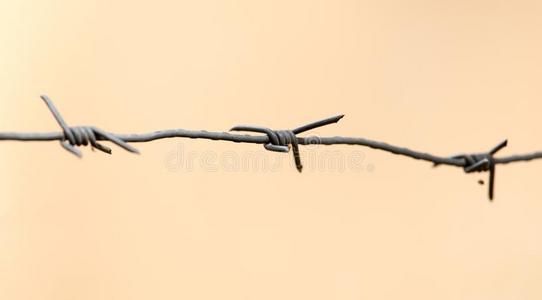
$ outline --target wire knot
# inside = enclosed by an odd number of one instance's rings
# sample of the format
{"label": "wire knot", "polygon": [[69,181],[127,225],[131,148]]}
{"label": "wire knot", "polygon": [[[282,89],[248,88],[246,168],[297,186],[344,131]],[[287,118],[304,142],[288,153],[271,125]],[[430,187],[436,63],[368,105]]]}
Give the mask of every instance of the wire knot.
{"label": "wire knot", "polygon": [[[495,166],[493,155],[488,153],[482,153],[478,154],[466,154],[461,157],[465,160],[465,165],[463,168],[466,173],[481,172],[490,171]],[[457,156],[453,158],[458,158]]]}
{"label": "wire knot", "polygon": [[75,146],[85,146],[90,145],[93,149],[95,148],[110,155],[113,151],[108,147],[97,142],[98,139],[103,140],[108,140],[114,143],[120,147],[130,152],[139,154],[139,151],[116,136],[94,126],[80,126],[70,127],[65,121],[58,111],[49,97],[42,95],[41,98],[46,104],[63,131],[64,137],[60,142],[61,146],[68,151],[79,157],[82,157],[82,152]]}
{"label": "wire knot", "polygon": [[246,125],[242,125],[236,126],[230,129],[232,131],[241,131],[258,132],[266,134],[269,140],[264,145],[265,150],[288,153],[291,147],[293,151],[294,160],[298,171],[302,172],[303,167],[300,156],[299,147],[299,141],[296,135],[303,132],[316,128],[338,122],[345,115],[339,115],[311,123],[310,123],[292,130],[275,130],[265,127]]}
{"label": "wire knot", "polygon": [[[465,173],[482,172],[489,172],[489,197],[490,201],[492,200],[494,195],[495,173],[495,163],[494,154],[503,148],[507,146],[507,140],[503,141],[489,151],[484,153],[467,154],[463,154],[452,156],[453,159],[464,159],[464,164],[463,168]],[[479,182],[483,185],[483,180]]]}

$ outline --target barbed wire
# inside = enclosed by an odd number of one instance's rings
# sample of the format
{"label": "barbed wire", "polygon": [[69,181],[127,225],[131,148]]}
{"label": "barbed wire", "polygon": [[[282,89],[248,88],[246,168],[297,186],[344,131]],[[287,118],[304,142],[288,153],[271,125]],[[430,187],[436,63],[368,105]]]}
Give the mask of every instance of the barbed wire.
{"label": "barbed wire", "polygon": [[[138,150],[128,143],[148,142],[160,139],[171,138],[183,138],[217,140],[239,143],[246,143],[263,144],[266,150],[287,153],[292,149],[297,170],[301,172],[303,168],[299,149],[299,145],[354,145],[363,146],[433,163],[434,167],[444,165],[462,167],[465,173],[482,172],[489,172],[488,195],[490,202],[494,197],[495,175],[496,165],[532,160],[542,158],[542,151],[524,154],[501,157],[493,157],[497,152],[508,145],[506,139],[488,151],[477,153],[468,153],[450,156],[439,156],[360,137],[345,137],[341,136],[323,137],[314,136],[304,137],[298,137],[297,134],[338,122],[345,115],[339,115],[313,122],[291,130],[273,130],[267,127],[247,125],[240,125],[233,127],[229,131],[241,131],[263,133],[264,135],[233,134],[229,132],[215,132],[203,130],[170,129],[138,134],[120,134],[108,132],[94,126],[81,126],[69,127],[49,97],[42,94],[41,98],[45,103],[62,129],[62,132],[0,132],[0,140],[21,141],[51,141],[58,140],[63,148],[81,158],[83,153],[76,147],[83,146],[90,146],[103,152],[111,154],[113,150],[97,141],[109,141],[129,152],[139,154]],[[481,185],[485,183],[480,180]]]}

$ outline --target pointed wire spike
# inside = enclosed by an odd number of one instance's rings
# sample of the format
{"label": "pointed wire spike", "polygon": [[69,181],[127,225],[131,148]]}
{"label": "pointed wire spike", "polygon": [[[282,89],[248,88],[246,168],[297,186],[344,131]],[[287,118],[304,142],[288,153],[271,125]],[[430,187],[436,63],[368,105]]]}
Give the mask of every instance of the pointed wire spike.
{"label": "pointed wire spike", "polygon": [[136,154],[140,154],[139,150],[114,135],[107,132],[101,129],[96,127],[92,127],[95,133],[102,136],[107,139],[114,143],[118,146],[124,149],[129,152]]}
{"label": "pointed wire spike", "polygon": [[79,158],[83,158],[81,157],[83,156],[81,151],[67,142],[68,141],[60,141],[60,145],[69,152],[73,154]]}
{"label": "pointed wire spike", "polygon": [[40,97],[45,103],[62,129],[64,133],[65,137],[66,136],[72,145],[76,143],[75,138],[68,125],[61,115],[56,107],[50,98],[46,95],[41,95]]}
{"label": "pointed wire spike", "polygon": [[297,134],[310,130],[320,127],[335,123],[336,123],[340,120],[346,115],[343,114],[331,117],[314,122],[301,126],[292,130],[293,133]]}
{"label": "pointed wire spike", "polygon": [[296,164],[296,168],[299,173],[301,173],[303,168],[303,167],[300,156],[299,157],[299,153],[296,155],[294,152],[294,160]]}
{"label": "pointed wire spike", "polygon": [[112,154],[112,149],[106,146],[96,142],[93,146],[95,149],[99,149],[98,150],[107,154]]}
{"label": "pointed wire spike", "polygon": [[288,131],[289,138],[291,142],[291,145],[294,159],[296,166],[296,168],[301,174],[303,167],[300,154],[299,147],[296,135],[291,131]]}
{"label": "pointed wire spike", "polygon": [[496,153],[502,149],[507,146],[508,140],[506,139],[500,143],[491,150],[488,152],[492,155]]}
{"label": "pointed wire spike", "polygon": [[111,154],[112,152],[110,148],[97,142],[96,136],[93,129],[91,127],[85,126],[81,128],[83,129],[83,130],[86,134],[91,146],[92,151],[98,150],[107,154]]}
{"label": "pointed wire spike", "polygon": [[489,200],[492,201],[493,201],[494,195],[495,175],[495,168],[493,165],[489,172]]}

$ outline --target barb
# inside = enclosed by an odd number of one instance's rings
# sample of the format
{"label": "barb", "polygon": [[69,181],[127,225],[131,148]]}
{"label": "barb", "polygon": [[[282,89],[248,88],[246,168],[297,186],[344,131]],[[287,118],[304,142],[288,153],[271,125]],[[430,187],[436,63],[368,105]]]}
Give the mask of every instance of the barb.
{"label": "barb", "polygon": [[296,134],[337,122],[345,116],[343,115],[339,115],[311,123],[310,123],[292,130],[284,130],[274,131],[268,128],[248,125],[241,125],[231,128],[230,131],[244,131],[265,133],[270,141],[264,145],[266,150],[280,152],[289,152],[290,144],[292,148],[297,170],[301,173],[303,167],[301,161],[298,144],[298,139]]}
{"label": "barb", "polygon": [[394,154],[431,162],[435,166],[444,165],[460,167],[467,173],[480,172],[489,172],[489,197],[491,201],[494,197],[495,165],[525,161],[529,161],[542,158],[542,151],[496,158],[495,154],[507,145],[506,139],[488,152],[450,156],[439,156],[364,138],[335,136],[331,137],[298,137],[297,135],[312,129],[338,122],[345,115],[340,115],[315,122],[290,130],[279,130],[275,131],[265,127],[253,126],[234,126],[231,131],[247,131],[265,133],[260,136],[234,134],[226,132],[213,132],[202,130],[171,129],[139,134],[119,134],[107,132],[94,126],[85,126],[69,127],[52,102],[47,96],[42,96],[42,100],[46,103],[62,130],[61,132],[0,132],[0,140],[23,141],[49,141],[58,140],[65,149],[81,158],[81,153],[77,146],[90,146],[106,153],[111,153],[111,149],[97,142],[100,141],[109,141],[126,150],[133,153],[139,153],[139,151],[127,143],[146,142],[168,138],[186,138],[228,141],[238,143],[246,143],[263,144],[268,151],[288,152],[292,148],[297,169],[301,172],[302,166],[299,150],[299,145],[352,145],[363,146],[388,152]]}
{"label": "barb", "polygon": [[[93,150],[95,148],[110,155],[113,151],[108,147],[97,142],[97,137],[101,137],[104,139],[109,140],[126,150],[133,153],[139,154],[138,150],[117,137],[93,126],[87,126],[69,127],[53,103],[48,96],[42,94],[41,98],[46,104],[63,131],[64,135],[60,141],[61,146],[68,151],[80,158],[82,157],[81,151],[74,146],[86,146],[90,144]],[[68,141],[65,140],[67,137]]]}
{"label": "barb", "polygon": [[[488,195],[491,202],[493,200],[494,192],[495,170],[495,160],[493,157],[493,155],[503,148],[507,146],[507,140],[505,140],[486,153],[470,154],[462,154],[453,156],[452,158],[457,159],[463,159],[465,162],[464,169],[465,173],[482,172],[489,171],[489,191]],[[484,183],[481,179],[479,182],[484,185]],[[435,163],[434,166],[438,166],[440,164]]]}

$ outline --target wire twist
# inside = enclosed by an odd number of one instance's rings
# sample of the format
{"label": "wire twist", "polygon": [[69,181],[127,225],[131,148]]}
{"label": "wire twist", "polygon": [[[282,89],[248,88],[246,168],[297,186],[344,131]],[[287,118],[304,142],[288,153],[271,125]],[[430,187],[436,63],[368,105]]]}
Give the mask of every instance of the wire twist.
{"label": "wire twist", "polygon": [[92,149],[96,148],[101,151],[106,153],[111,154],[112,150],[108,147],[97,142],[97,138],[108,140],[114,143],[120,147],[130,152],[139,154],[138,150],[121,139],[94,126],[82,126],[70,127],[63,118],[49,97],[43,94],[41,98],[46,104],[60,126],[63,130],[64,136],[60,143],[63,148],[80,158],[82,157],[82,152],[75,146],[84,146],[91,145]]}
{"label": "wire twist", "polygon": [[345,115],[339,115],[310,123],[292,130],[273,130],[266,127],[247,125],[239,125],[230,129],[230,131],[244,131],[265,133],[270,141],[264,144],[264,149],[271,151],[288,153],[291,145],[293,152],[294,160],[298,171],[302,172],[303,167],[300,156],[299,147],[299,142],[296,134],[327,125],[338,122]]}
{"label": "wire twist", "polygon": [[[496,165],[494,155],[500,150],[507,146],[508,141],[504,140],[489,151],[484,153],[464,154],[457,155],[450,157],[453,159],[463,159],[465,163],[463,168],[465,173],[484,172],[489,172],[489,190],[488,192],[490,201],[492,201],[494,196],[495,174],[495,167]],[[481,181],[479,182],[482,184],[485,182]],[[435,164],[436,167],[439,164]]]}

